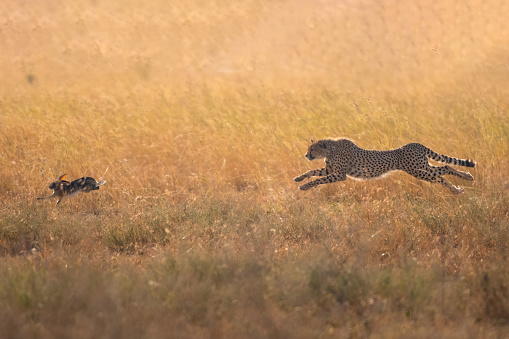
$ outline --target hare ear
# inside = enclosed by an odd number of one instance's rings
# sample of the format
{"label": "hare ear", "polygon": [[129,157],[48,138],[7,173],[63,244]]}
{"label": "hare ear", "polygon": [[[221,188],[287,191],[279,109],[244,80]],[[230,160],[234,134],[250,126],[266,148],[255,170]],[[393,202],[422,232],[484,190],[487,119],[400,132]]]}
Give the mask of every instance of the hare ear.
{"label": "hare ear", "polygon": [[62,181],[66,176],[66,174],[64,174],[57,179],[60,181]]}

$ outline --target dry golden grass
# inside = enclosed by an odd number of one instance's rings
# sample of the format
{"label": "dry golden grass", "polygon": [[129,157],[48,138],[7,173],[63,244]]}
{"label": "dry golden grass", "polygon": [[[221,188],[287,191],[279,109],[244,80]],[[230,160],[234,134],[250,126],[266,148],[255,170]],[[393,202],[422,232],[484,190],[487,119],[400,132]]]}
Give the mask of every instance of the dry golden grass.
{"label": "dry golden grass", "polygon": [[[0,78],[0,222],[0,332],[6,337],[150,338],[155,337],[390,337],[502,337],[507,331],[509,315],[509,274],[507,255],[509,248],[509,105],[508,101],[509,7],[505,1],[309,1],[125,1],[62,3],[54,0],[41,2],[8,1],[0,4]],[[384,179],[361,182],[350,180],[301,192],[291,178],[321,164],[303,159],[310,138],[348,136],[364,148],[387,149],[418,141],[442,154],[477,160],[473,183],[451,178],[452,182],[465,188],[465,194],[456,197],[443,187],[419,181],[401,172]],[[55,200],[37,201],[36,197],[49,195],[48,184],[64,172],[72,179],[87,175],[108,182],[99,190],[55,205]]]}

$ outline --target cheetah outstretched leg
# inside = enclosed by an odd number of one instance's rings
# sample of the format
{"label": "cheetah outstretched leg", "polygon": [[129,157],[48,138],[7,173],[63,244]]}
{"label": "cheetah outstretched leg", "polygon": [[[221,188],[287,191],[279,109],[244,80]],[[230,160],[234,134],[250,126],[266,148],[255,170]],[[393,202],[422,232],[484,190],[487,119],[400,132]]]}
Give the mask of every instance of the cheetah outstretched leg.
{"label": "cheetah outstretched leg", "polygon": [[311,170],[301,175],[296,177],[293,179],[295,182],[299,182],[305,179],[306,178],[314,176],[323,176],[328,175],[329,171],[328,172],[327,168],[321,168],[323,169],[319,169]]}
{"label": "cheetah outstretched leg", "polygon": [[[464,189],[453,185],[446,179],[440,176],[442,171],[448,171],[444,168],[448,166],[441,167],[437,167],[431,166],[429,170],[411,170],[413,171],[403,170],[413,176],[421,180],[427,181],[433,183],[439,183],[444,186],[450,189],[453,193],[458,194],[463,193]],[[451,174],[450,172],[446,174]]]}
{"label": "cheetah outstretched leg", "polygon": [[474,179],[472,175],[470,173],[457,170],[451,167],[446,165],[447,166],[442,166],[438,167],[434,166],[429,166],[428,172],[429,171],[436,174],[440,176],[443,175],[448,175],[448,174],[456,176],[461,178],[467,180],[473,181]]}
{"label": "cheetah outstretched leg", "polygon": [[432,179],[435,179],[430,182],[434,182],[442,184],[444,186],[449,188],[452,192],[456,194],[460,194],[463,193],[464,189],[453,185],[446,179],[442,177],[439,176]]}
{"label": "cheetah outstretched leg", "polygon": [[299,187],[300,190],[308,190],[311,188],[321,184],[331,183],[339,181],[345,181],[347,177],[345,173],[334,173],[326,176],[309,182]]}

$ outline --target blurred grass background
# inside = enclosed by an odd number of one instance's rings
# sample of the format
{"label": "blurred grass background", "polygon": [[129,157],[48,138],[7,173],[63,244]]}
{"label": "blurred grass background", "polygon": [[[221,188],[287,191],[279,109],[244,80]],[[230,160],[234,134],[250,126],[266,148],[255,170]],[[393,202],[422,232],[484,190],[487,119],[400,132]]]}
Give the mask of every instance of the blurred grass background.
{"label": "blurred grass background", "polygon": [[[502,337],[507,330],[509,310],[507,255],[509,247],[508,154],[509,4],[505,1],[263,1],[100,1],[68,2],[52,0],[43,2],[7,1],[0,3],[0,219],[0,320],[0,332],[7,337],[196,337]],[[465,187],[465,194],[455,197],[445,189],[396,172],[386,179],[363,182],[349,180],[300,193],[292,178],[322,163],[308,163],[303,157],[310,138],[349,137],[366,149],[387,149],[418,141],[439,153],[477,160],[473,183],[451,178],[452,183]],[[54,205],[54,201],[38,201],[34,198],[51,194],[46,186],[64,172],[72,179],[85,175],[108,181],[101,190]]]}

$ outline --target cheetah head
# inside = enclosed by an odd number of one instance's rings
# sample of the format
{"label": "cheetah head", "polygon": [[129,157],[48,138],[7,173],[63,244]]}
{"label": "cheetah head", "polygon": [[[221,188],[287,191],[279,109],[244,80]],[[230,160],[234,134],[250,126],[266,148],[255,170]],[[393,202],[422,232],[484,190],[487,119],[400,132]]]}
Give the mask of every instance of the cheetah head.
{"label": "cheetah head", "polygon": [[323,140],[315,141],[311,140],[312,144],[310,145],[306,154],[305,155],[306,158],[310,161],[327,157],[329,153],[329,151],[326,144]]}

